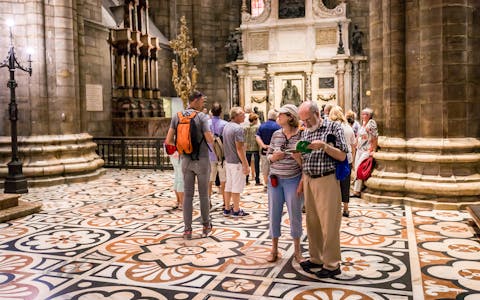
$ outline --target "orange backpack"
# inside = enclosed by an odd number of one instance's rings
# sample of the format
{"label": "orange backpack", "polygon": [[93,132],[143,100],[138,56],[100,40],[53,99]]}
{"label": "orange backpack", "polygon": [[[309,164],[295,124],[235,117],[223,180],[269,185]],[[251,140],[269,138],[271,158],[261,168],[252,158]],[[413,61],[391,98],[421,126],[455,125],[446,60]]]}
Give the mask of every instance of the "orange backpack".
{"label": "orange backpack", "polygon": [[180,154],[186,154],[191,156],[193,160],[198,160],[198,156],[200,147],[200,144],[197,139],[197,132],[196,125],[194,119],[197,114],[197,111],[184,111],[182,112],[178,112],[177,115],[179,120],[176,131],[176,145],[177,149]]}

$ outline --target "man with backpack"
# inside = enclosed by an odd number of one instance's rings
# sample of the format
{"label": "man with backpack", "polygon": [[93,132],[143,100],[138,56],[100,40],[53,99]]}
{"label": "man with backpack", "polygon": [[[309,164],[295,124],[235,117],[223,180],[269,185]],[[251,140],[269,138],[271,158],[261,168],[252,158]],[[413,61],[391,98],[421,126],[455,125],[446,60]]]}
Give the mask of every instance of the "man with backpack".
{"label": "man with backpack", "polygon": [[213,144],[213,136],[208,124],[208,116],[201,112],[204,106],[205,97],[201,92],[195,91],[189,96],[189,104],[186,109],[172,116],[171,124],[166,137],[165,143],[171,145],[175,145],[178,151],[181,155],[181,163],[184,181],[184,202],[183,207],[184,231],[183,235],[185,239],[192,239],[192,227],[193,197],[195,189],[195,178],[198,182],[198,187],[203,228],[201,237],[205,237],[211,232],[212,228],[210,217],[210,203],[208,193],[208,182],[210,171],[210,163],[209,159],[208,144]]}
{"label": "man with backpack", "polygon": [[211,147],[210,156],[211,171],[210,175],[209,190],[209,196],[211,196],[213,183],[215,182],[217,174],[219,178],[220,184],[220,192],[222,196],[223,201],[225,201],[224,190],[225,186],[226,176],[225,165],[224,161],[225,159],[223,147],[223,139],[222,135],[224,127],[227,123],[225,120],[221,119],[222,111],[222,107],[220,103],[216,102],[212,106],[211,110],[212,116],[209,122],[211,131],[214,136],[214,141]]}

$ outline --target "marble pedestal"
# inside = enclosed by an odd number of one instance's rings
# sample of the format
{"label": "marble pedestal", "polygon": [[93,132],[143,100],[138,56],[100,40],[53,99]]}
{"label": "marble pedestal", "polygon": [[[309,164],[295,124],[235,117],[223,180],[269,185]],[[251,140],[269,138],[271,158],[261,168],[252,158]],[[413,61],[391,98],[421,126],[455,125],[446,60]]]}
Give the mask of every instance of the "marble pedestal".
{"label": "marble pedestal", "polygon": [[[70,182],[80,182],[96,178],[104,173],[102,167],[105,162],[95,153],[96,145],[89,134],[81,133],[82,134],[51,135],[20,137],[18,138],[19,148],[19,156],[23,164],[23,173],[27,179],[29,186],[42,186],[60,184]],[[7,164],[11,159],[11,137],[0,136],[0,187],[3,187],[4,179],[8,173]]]}
{"label": "marble pedestal", "polygon": [[368,201],[395,202],[408,202],[413,205],[432,207],[438,209],[463,209],[467,205],[473,203],[480,203],[480,140],[473,138],[458,138],[446,139],[418,138],[407,140],[397,138],[379,137],[379,145],[381,150],[374,155],[377,165],[371,176],[365,183],[367,189],[362,193],[362,197]]}

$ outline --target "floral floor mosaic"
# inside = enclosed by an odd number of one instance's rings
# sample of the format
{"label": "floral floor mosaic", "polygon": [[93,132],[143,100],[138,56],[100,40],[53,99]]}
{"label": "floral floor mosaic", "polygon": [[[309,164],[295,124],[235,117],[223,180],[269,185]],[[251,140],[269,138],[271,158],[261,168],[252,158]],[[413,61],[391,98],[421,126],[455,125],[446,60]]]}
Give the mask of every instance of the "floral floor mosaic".
{"label": "floral floor mosaic", "polygon": [[[194,214],[194,240],[182,240],[182,212],[174,209],[173,174],[169,172],[108,170],[105,176],[89,183],[65,185],[45,188],[33,188],[21,199],[42,202],[44,210],[40,213],[6,223],[0,223],[0,299],[117,299],[121,300],[192,299],[406,299],[480,299],[480,249],[479,236],[469,224],[469,214],[463,211],[443,211],[414,208],[408,206],[366,203],[359,199],[352,199],[350,218],[344,218],[341,230],[342,252],[342,274],[334,278],[321,280],[303,271],[293,259],[293,242],[289,237],[288,220],[285,214],[281,244],[281,259],[275,263],[267,263],[270,246],[268,235],[267,197],[261,186],[248,186],[242,198],[242,205],[251,215],[244,218],[235,219],[222,216],[220,197],[214,193],[212,214],[214,228],[213,235],[200,239],[201,228],[198,209]],[[304,255],[308,256],[306,235],[303,239]]]}

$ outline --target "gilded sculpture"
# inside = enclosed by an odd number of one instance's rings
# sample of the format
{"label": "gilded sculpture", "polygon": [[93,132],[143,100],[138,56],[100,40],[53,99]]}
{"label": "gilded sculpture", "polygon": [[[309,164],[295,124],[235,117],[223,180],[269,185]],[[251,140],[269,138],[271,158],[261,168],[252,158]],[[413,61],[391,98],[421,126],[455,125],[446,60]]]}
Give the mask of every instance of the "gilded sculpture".
{"label": "gilded sculpture", "polygon": [[[187,106],[188,98],[190,94],[194,91],[197,83],[198,71],[193,62],[195,57],[199,54],[197,48],[193,48],[192,41],[188,35],[188,29],[185,16],[182,16],[180,20],[180,32],[175,39],[170,41],[170,45],[175,53],[176,58],[172,60],[172,81],[177,94],[182,100],[185,108]],[[177,60],[178,58],[180,61],[180,71]]]}

